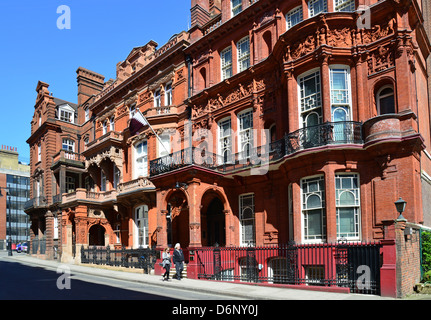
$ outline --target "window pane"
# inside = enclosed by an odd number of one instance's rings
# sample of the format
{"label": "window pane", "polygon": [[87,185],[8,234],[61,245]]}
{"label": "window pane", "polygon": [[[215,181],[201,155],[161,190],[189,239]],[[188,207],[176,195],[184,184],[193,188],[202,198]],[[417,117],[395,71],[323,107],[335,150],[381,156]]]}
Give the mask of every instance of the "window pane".
{"label": "window pane", "polygon": [[311,210],[313,211],[308,211],[307,215],[308,221],[308,236],[320,236],[322,233],[322,223],[321,210]]}
{"label": "window pane", "polygon": [[337,209],[338,213],[338,216],[337,221],[339,232],[340,234],[344,234],[344,236],[351,236],[355,235],[356,232],[355,227],[355,220],[354,215],[355,217],[355,212],[354,208],[339,208]]}
{"label": "window pane", "polygon": [[393,95],[382,98],[380,98],[380,114],[396,113],[395,112],[395,108],[394,97]]}

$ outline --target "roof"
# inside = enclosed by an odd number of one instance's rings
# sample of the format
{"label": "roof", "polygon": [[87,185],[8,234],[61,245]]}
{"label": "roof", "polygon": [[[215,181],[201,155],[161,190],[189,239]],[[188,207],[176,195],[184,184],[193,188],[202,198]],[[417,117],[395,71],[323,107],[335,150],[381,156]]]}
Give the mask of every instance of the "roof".
{"label": "roof", "polygon": [[74,103],[69,102],[55,97],[53,98],[55,103],[56,103],[56,106],[65,105],[63,104],[68,104],[70,106],[76,111],[78,110],[78,105]]}

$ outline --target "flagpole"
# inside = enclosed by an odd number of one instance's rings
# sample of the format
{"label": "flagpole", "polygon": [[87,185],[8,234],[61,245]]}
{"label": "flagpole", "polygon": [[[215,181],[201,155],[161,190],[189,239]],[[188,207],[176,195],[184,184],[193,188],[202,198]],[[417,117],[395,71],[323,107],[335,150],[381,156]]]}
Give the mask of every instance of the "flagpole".
{"label": "flagpole", "polygon": [[136,108],[137,110],[146,121],[151,129],[152,131],[155,135],[167,153],[169,155],[170,153],[166,148],[158,134],[156,133],[150,124],[148,120],[144,117],[142,113],[139,109],[140,108]]}

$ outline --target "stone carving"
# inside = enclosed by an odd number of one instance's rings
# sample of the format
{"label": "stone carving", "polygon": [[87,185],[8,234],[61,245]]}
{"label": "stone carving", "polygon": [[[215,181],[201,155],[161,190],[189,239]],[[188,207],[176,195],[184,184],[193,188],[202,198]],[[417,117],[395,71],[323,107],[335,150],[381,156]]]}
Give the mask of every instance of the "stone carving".
{"label": "stone carving", "polygon": [[375,50],[371,52],[367,61],[368,67],[368,75],[387,69],[394,66],[394,57],[393,50],[391,50],[390,46],[380,46]]}
{"label": "stone carving", "polygon": [[332,47],[348,48],[353,46],[362,45],[366,45],[385,37],[395,33],[396,29],[396,22],[395,18],[390,19],[388,23],[384,26],[377,24],[370,29],[358,29],[355,27],[341,27],[329,28],[325,18],[322,16],[320,24],[317,28],[315,34],[310,34],[297,41],[290,45],[287,44],[284,53],[284,61],[286,62],[298,59],[316,50],[319,46],[326,45]]}

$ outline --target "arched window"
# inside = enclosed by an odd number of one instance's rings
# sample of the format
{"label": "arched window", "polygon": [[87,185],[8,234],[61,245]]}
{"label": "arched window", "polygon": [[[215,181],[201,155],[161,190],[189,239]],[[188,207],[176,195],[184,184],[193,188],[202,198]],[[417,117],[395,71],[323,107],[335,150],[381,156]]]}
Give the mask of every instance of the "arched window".
{"label": "arched window", "polygon": [[384,86],[377,92],[376,97],[377,110],[379,115],[387,114],[391,113],[395,113],[395,106],[394,91],[392,86],[390,85],[386,85],[388,86]]}

